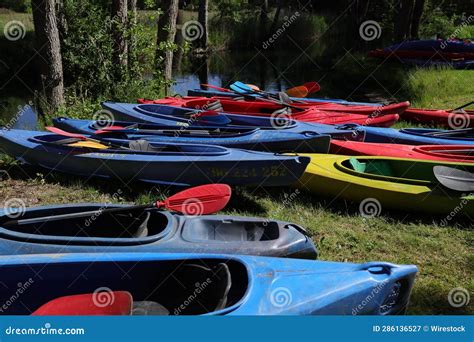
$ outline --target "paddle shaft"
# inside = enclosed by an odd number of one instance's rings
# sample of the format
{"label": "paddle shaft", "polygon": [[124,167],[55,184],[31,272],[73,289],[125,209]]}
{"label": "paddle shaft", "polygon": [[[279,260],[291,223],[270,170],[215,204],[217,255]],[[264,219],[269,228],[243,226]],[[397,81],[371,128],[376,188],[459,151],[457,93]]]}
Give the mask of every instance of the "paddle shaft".
{"label": "paddle shaft", "polygon": [[450,111],[453,112],[454,112],[454,111],[462,109],[472,104],[474,104],[474,101],[472,101],[468,103],[456,108]]}

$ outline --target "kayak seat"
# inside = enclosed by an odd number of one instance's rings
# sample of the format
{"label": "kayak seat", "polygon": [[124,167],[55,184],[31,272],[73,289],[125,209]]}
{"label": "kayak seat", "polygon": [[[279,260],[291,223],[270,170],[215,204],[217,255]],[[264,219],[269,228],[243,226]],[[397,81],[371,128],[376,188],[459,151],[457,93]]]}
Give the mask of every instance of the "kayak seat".
{"label": "kayak seat", "polygon": [[356,171],[361,173],[378,175],[385,176],[395,176],[390,164],[383,160],[370,160],[366,163],[361,162],[356,158],[353,157],[349,159],[350,166]]}
{"label": "kayak seat", "polygon": [[163,152],[181,152],[181,150],[178,146],[166,145],[158,147],[154,147],[150,142],[146,140],[141,139],[139,140],[130,141],[129,146],[130,149],[135,151],[146,152],[152,152],[156,153]]}
{"label": "kayak seat", "polygon": [[215,100],[217,101],[210,102],[206,104],[204,109],[211,111],[222,112],[224,111],[224,109],[220,100]]}
{"label": "kayak seat", "polygon": [[133,304],[132,315],[141,316],[147,316],[151,315],[158,316],[166,316],[170,315],[170,313],[168,309],[167,309],[162,305],[156,302],[152,301],[135,301],[137,302],[133,302]]}

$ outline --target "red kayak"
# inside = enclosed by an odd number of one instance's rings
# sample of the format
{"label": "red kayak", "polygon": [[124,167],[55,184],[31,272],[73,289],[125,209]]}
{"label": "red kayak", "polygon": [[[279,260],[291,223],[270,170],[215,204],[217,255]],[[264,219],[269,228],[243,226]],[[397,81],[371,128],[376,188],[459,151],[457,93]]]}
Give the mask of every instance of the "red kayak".
{"label": "red kayak", "polygon": [[401,116],[405,120],[417,123],[432,124],[446,127],[454,129],[459,128],[465,128],[474,127],[474,110],[463,110],[461,111],[445,110],[421,109],[411,108],[405,111]]}
{"label": "red kayak", "polygon": [[369,156],[380,156],[415,159],[442,161],[459,162],[474,163],[474,146],[466,145],[420,145],[416,146],[412,145],[390,144],[371,143],[352,141],[332,140],[329,153],[342,155]]}
{"label": "red kayak", "polygon": [[[138,103],[149,103],[191,108],[196,109],[204,109],[244,115],[281,117],[290,118],[301,121],[328,124],[338,124],[353,123],[362,125],[384,127],[389,127],[399,120],[399,115],[395,113],[391,114],[384,114],[376,109],[371,108],[370,114],[361,114],[335,111],[321,110],[309,105],[299,106],[299,104],[291,104],[300,108],[302,110],[288,108],[275,103],[264,101],[242,101],[221,97],[205,98],[207,97],[185,97],[181,98],[170,97],[163,99],[153,100],[139,99]],[[286,108],[289,112],[285,113]]]}

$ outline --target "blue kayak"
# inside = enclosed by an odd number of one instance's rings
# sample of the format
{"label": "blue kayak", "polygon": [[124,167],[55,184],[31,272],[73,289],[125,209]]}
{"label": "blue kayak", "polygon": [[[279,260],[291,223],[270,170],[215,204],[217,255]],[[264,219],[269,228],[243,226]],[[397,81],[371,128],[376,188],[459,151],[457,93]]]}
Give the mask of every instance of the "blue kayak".
{"label": "blue kayak", "polygon": [[[298,101],[303,100],[307,102],[328,103],[335,103],[345,105],[355,105],[376,106],[380,106],[384,103],[366,102],[355,102],[347,101],[342,99],[326,98],[302,98],[290,97],[290,99],[294,101]],[[194,96],[211,97],[216,96],[235,97],[239,97],[243,95],[233,92],[225,92],[214,90],[193,89],[195,90],[188,90],[187,96]]]}
{"label": "blue kayak", "polygon": [[418,40],[406,41],[390,46],[385,49],[390,50],[425,50],[432,51],[437,50],[449,52],[464,53],[474,53],[474,43],[466,41],[458,40],[427,39],[425,40]]}
{"label": "blue kayak", "polygon": [[[474,145],[474,129],[470,128],[454,130],[448,130],[421,128],[413,128],[399,129],[371,127],[364,126],[363,129],[365,132],[365,142],[380,143],[405,144],[410,145]],[[358,125],[345,125],[341,128],[351,128],[356,129]]]}
{"label": "blue kayak", "polygon": [[[139,210],[124,205],[100,204],[89,203],[85,204],[49,206],[29,208],[21,213],[17,220],[12,220],[10,211],[0,210],[0,255],[70,253],[151,252],[174,253],[208,253],[243,254],[313,259],[317,257],[316,248],[304,228],[292,223],[260,218],[214,215],[192,216],[181,215],[155,209]],[[119,208],[119,212],[107,212],[103,210]]]}
{"label": "blue kayak", "polygon": [[[213,128],[226,127],[249,128],[247,127],[259,128],[263,130],[277,130],[281,132],[303,133],[312,132],[322,135],[330,135],[332,139],[347,140],[362,140],[365,127],[361,126],[354,128],[350,127],[346,129],[330,125],[313,123],[309,123],[281,118],[262,117],[258,117],[247,115],[221,113],[222,116],[228,118],[229,123],[224,125],[204,123],[197,121],[191,121],[185,117],[191,114],[199,114],[199,110],[155,104],[140,104],[105,102],[102,103],[103,108],[111,112],[114,120],[111,124],[115,125],[121,120],[141,124],[137,126],[140,129],[154,129],[160,126],[168,126],[174,129],[179,129],[201,127],[206,129]],[[66,128],[64,121],[60,119],[55,121],[55,125]],[[85,129],[89,130],[92,127],[86,128],[82,125],[81,129]]]}
{"label": "blue kayak", "polygon": [[124,181],[140,181],[163,185],[188,186],[212,183],[225,183],[231,185],[270,186],[280,186],[292,184],[301,176],[310,160],[309,157],[287,156],[262,152],[233,149],[218,146],[189,144],[156,143],[144,140],[128,141],[126,145],[97,147],[85,147],[81,140],[43,132],[20,130],[6,130],[0,136],[0,147],[6,153],[22,162],[51,170],[90,177],[118,178]]}
{"label": "blue kayak", "polygon": [[[28,315],[46,303],[60,297],[105,291],[102,295],[113,299],[114,291],[125,291],[130,294],[133,302],[130,314],[164,315],[388,315],[404,313],[408,304],[417,269],[415,265],[398,265],[382,262],[372,262],[361,264],[236,255],[184,253],[180,254],[152,253],[81,253],[77,254],[56,254],[24,255],[20,257],[0,256],[0,268],[1,274],[0,301],[9,303],[8,307],[0,313],[4,315]],[[9,300],[20,284],[28,289],[21,292],[21,300]]]}
{"label": "blue kayak", "polygon": [[[96,137],[102,139],[121,137],[131,140],[144,139],[155,142],[172,143],[206,144],[237,148],[273,152],[303,152],[328,153],[330,142],[330,135],[322,135],[312,131],[298,132],[254,128],[250,127],[234,127],[220,126],[210,127],[198,126],[188,129],[178,126],[171,126],[147,124],[135,124],[131,122],[123,122],[118,121],[111,123],[115,129],[103,134],[97,134]],[[94,121],[63,118],[59,118],[52,120],[55,126],[68,132],[72,132],[93,135],[99,130],[108,130],[107,124]]]}

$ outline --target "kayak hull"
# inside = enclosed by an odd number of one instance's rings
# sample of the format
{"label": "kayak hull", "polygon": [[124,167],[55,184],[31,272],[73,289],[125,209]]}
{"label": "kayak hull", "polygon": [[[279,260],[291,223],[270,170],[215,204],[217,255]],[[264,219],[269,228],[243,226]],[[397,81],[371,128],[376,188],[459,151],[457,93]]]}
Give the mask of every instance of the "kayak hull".
{"label": "kayak hull", "polygon": [[[369,108],[369,114],[356,114],[348,112],[319,110],[311,106],[306,106],[303,111],[299,111],[293,110],[291,114],[276,114],[274,113],[284,107],[278,104],[260,101],[237,101],[232,99],[220,98],[218,100],[223,109],[224,113],[282,119],[293,119],[299,121],[334,125],[338,124],[353,123],[363,125],[381,127],[389,127],[399,120],[399,115],[391,113],[385,114]],[[206,109],[209,104],[209,99],[205,98],[193,99],[194,100],[171,98],[167,98],[162,100],[142,100],[149,105],[156,104],[194,109]],[[401,109],[405,110],[406,106]]]}
{"label": "kayak hull", "polygon": [[402,118],[405,120],[416,123],[429,124],[441,126],[451,129],[458,128],[463,128],[474,127],[474,110],[466,110],[462,112],[451,112],[447,110],[436,110],[426,109],[410,108],[403,113]]}
{"label": "kayak hull", "polygon": [[[264,130],[256,128],[228,129],[218,127],[220,133],[205,134],[211,130],[215,130],[215,128],[208,128],[198,127],[188,130],[188,131],[181,126],[174,126],[172,132],[170,126],[157,126],[153,127],[148,127],[149,131],[155,130],[156,133],[141,133],[145,130],[136,129],[122,130],[126,133],[111,132],[107,134],[101,134],[100,137],[105,140],[123,135],[128,139],[133,140],[144,139],[149,141],[153,141],[165,143],[177,143],[217,145],[227,147],[272,152],[312,152],[325,153],[329,150],[330,136],[307,131],[300,133],[282,130]],[[73,132],[91,135],[96,134],[97,130],[108,127],[103,127],[94,121],[62,118],[58,118],[53,120],[55,126],[69,132]],[[131,122],[119,122],[113,122],[113,127],[128,127],[135,124]],[[168,132],[159,133],[164,130]]]}
{"label": "kayak hull", "polygon": [[[403,313],[407,307],[417,269],[414,265],[398,265],[382,262],[372,262],[361,264],[329,262],[276,258],[219,254],[215,255],[190,253],[177,254],[157,253],[126,253],[98,254],[84,254],[26,255],[20,258],[2,257],[0,261],[2,287],[0,291],[0,299],[6,302],[11,296],[12,291],[17,291],[19,283],[27,285],[28,291],[23,291],[21,301],[14,301],[0,314],[13,315],[28,315],[46,303],[59,297],[98,292],[99,288],[107,298],[115,291],[128,291],[134,301],[149,301],[160,304],[162,308],[160,315],[318,315],[389,315]],[[199,303],[190,300],[184,301],[198,289]],[[373,300],[367,301],[367,295]]]}
{"label": "kayak hull", "polygon": [[384,144],[348,141],[341,141],[333,140],[331,143],[330,154],[361,156],[383,156],[400,158],[443,161],[465,163],[474,163],[474,146],[464,145],[421,145],[417,146],[413,145],[393,144]]}
{"label": "kayak hull", "polygon": [[398,164],[398,168],[409,174],[417,174],[418,180],[407,176],[403,178],[391,177],[373,177],[350,170],[346,166],[351,157],[332,155],[308,155],[313,159],[298,184],[303,189],[325,197],[344,199],[361,204],[361,208],[364,204],[371,203],[376,207],[377,215],[387,209],[410,212],[418,212],[437,215],[445,215],[451,213],[454,209],[458,215],[474,216],[474,196],[462,194],[448,190],[437,183],[432,170],[435,165],[442,165],[462,168],[474,172],[474,167],[469,164],[400,159],[385,157],[356,157],[359,162],[373,163],[373,161],[389,161],[392,167]]}
{"label": "kayak hull", "polygon": [[[290,184],[302,174],[309,160],[297,156],[289,157],[262,152],[233,149],[209,145],[175,144],[167,144],[163,147],[171,147],[173,151],[160,153],[145,153],[119,149],[107,150],[94,150],[50,144],[43,144],[42,141],[58,139],[58,136],[43,132],[16,130],[9,130],[0,136],[0,145],[6,153],[22,162],[54,171],[89,177],[98,177],[106,179],[117,178],[127,182],[138,181],[164,185],[185,186],[190,186],[213,183],[225,183],[231,185],[270,186],[278,186]],[[161,148],[157,142],[156,148]]]}
{"label": "kayak hull", "polygon": [[[151,104],[143,105],[108,102],[103,102],[102,106],[111,112],[115,123],[120,123],[119,120],[129,121],[140,124],[139,127],[154,129],[153,125],[166,126],[183,129],[197,127],[211,127],[215,128],[224,127],[256,127],[265,130],[277,130],[281,132],[303,133],[310,132],[315,132],[322,135],[330,135],[332,139],[351,140],[361,140],[364,136],[364,127],[360,126],[346,128],[323,124],[304,122],[293,120],[245,115],[231,114],[226,113],[224,116],[230,120],[230,124],[224,125],[202,125],[193,121],[189,123],[181,120],[182,113],[189,113],[190,109],[161,105]],[[63,121],[59,119],[54,122],[61,127]],[[81,126],[81,130],[89,130],[90,127]]]}
{"label": "kayak hull", "polygon": [[[4,223],[11,220],[4,209],[0,211],[0,255],[72,253],[156,252],[165,253],[184,253],[235,254],[313,259],[317,258],[317,252],[312,240],[303,234],[304,228],[292,223],[258,218],[216,215],[191,216],[181,215],[155,209],[137,211],[133,210],[126,211],[127,206],[87,203],[87,204],[35,207],[26,209],[18,219],[22,220],[59,215],[67,215],[60,221],[42,221],[35,223],[3,227]],[[120,215],[107,214],[102,211],[114,208],[122,208]],[[93,211],[97,214],[84,217],[74,218],[74,214]]]}

